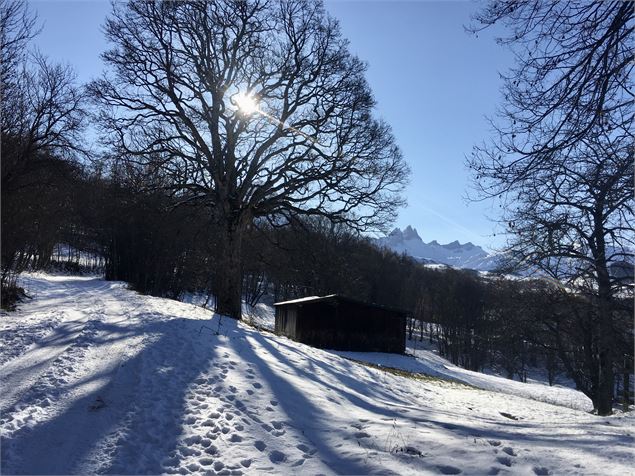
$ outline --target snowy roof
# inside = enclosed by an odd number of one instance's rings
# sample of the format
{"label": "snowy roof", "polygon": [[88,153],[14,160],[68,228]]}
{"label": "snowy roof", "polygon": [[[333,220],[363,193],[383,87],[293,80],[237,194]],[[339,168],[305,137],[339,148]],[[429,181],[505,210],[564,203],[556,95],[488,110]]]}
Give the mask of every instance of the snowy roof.
{"label": "snowy roof", "polygon": [[332,294],[325,296],[310,296],[287,301],[279,302],[273,304],[274,306],[278,306],[294,304],[300,304],[311,303],[330,300],[334,300],[345,301],[356,304],[366,306],[374,307],[403,314],[409,314],[408,311],[401,309],[369,302],[359,300],[336,294]]}
{"label": "snowy roof", "polygon": [[316,301],[329,299],[337,296],[337,294],[331,294],[333,295],[321,296],[309,296],[292,300],[285,301],[272,304],[275,306],[290,304],[304,303],[305,302]]}

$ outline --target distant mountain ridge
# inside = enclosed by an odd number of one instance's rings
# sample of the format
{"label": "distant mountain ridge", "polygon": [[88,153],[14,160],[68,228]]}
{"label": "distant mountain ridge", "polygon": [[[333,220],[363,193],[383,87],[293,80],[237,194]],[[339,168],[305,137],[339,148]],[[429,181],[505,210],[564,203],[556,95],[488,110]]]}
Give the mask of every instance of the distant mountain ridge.
{"label": "distant mountain ridge", "polygon": [[500,257],[488,253],[480,247],[470,242],[462,244],[457,240],[447,244],[440,244],[435,240],[425,244],[414,227],[407,226],[403,231],[399,228],[395,228],[389,235],[375,240],[376,244],[381,247],[387,248],[399,253],[404,253],[424,263],[430,264],[435,263],[461,268],[473,269],[480,271],[490,271],[496,268]]}

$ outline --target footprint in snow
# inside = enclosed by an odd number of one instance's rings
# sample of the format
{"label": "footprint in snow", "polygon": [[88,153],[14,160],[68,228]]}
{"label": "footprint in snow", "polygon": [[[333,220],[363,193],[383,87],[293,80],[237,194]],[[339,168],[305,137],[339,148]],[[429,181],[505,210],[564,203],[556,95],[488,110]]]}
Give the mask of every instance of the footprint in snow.
{"label": "footprint in snow", "polygon": [[501,445],[501,442],[498,440],[487,440],[490,445],[496,447]]}
{"label": "footprint in snow", "polygon": [[89,411],[97,411],[105,407],[106,403],[104,401],[101,396],[98,396],[95,401],[94,403],[89,406]]}
{"label": "footprint in snow", "polygon": [[263,441],[259,440],[255,442],[254,445],[256,448],[257,449],[262,452],[263,451],[265,450],[267,446]]}
{"label": "footprint in snow", "polygon": [[505,447],[501,449],[503,450],[502,451],[508,455],[513,457],[517,456],[512,447]]}
{"label": "footprint in snow", "polygon": [[199,450],[193,449],[189,447],[181,447],[180,446],[179,451],[182,455],[186,457],[189,456],[198,456],[201,454]]}
{"label": "footprint in snow", "polygon": [[252,384],[254,388],[258,389],[262,388],[262,384],[258,382],[255,382]]}
{"label": "footprint in snow", "polygon": [[269,458],[273,464],[278,464],[286,460],[286,454],[280,451],[276,450],[275,450],[269,453]]}
{"label": "footprint in snow", "polygon": [[200,442],[201,446],[202,446],[205,448],[207,448],[211,446],[212,441],[208,438],[202,438]]}
{"label": "footprint in snow", "polygon": [[544,467],[534,467],[533,470],[534,474],[538,475],[539,476],[547,476],[551,474],[548,468]]}
{"label": "footprint in snow", "polygon": [[442,474],[452,475],[456,475],[462,473],[462,470],[456,467],[449,465],[437,465],[437,467],[438,471]]}
{"label": "footprint in snow", "polygon": [[306,460],[306,458],[311,458],[317,451],[318,450],[314,448],[312,449],[307,445],[303,444],[299,444],[295,447],[299,450],[303,452],[303,456]]}
{"label": "footprint in snow", "polygon": [[218,449],[216,446],[212,445],[211,445],[204,450],[205,452],[206,453],[213,456],[218,454]]}
{"label": "footprint in snow", "polygon": [[513,463],[511,458],[507,456],[499,456],[501,457],[497,457],[497,461],[501,464],[508,467],[511,467]]}
{"label": "footprint in snow", "polygon": [[193,444],[197,444],[201,442],[202,438],[198,435],[194,435],[194,436],[187,437],[183,440],[186,445],[188,446],[192,446]]}

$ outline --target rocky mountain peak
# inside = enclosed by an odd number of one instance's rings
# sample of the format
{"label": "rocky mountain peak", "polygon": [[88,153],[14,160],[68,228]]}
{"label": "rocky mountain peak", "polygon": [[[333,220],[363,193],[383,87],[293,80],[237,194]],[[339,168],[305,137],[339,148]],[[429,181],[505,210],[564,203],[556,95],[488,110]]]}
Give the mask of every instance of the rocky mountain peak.
{"label": "rocky mountain peak", "polygon": [[421,239],[416,230],[417,229],[415,229],[408,225],[404,230],[403,232],[403,236],[404,240],[413,240],[413,239],[421,241]]}
{"label": "rocky mountain peak", "polygon": [[423,262],[444,264],[450,266],[482,270],[494,269],[498,257],[489,254],[480,247],[470,242],[462,244],[457,240],[447,244],[440,244],[436,239],[428,243],[423,242],[416,229],[409,225],[404,229],[396,228],[392,230],[388,236],[375,240],[379,246],[388,248],[399,253],[405,253]]}

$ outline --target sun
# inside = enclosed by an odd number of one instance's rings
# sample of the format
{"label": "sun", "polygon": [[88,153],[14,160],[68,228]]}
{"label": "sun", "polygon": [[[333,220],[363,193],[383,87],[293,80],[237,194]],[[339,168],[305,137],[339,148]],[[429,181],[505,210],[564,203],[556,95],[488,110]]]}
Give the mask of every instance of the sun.
{"label": "sun", "polygon": [[232,99],[240,111],[247,115],[249,115],[259,111],[259,107],[257,99],[253,96],[242,92],[240,92]]}

